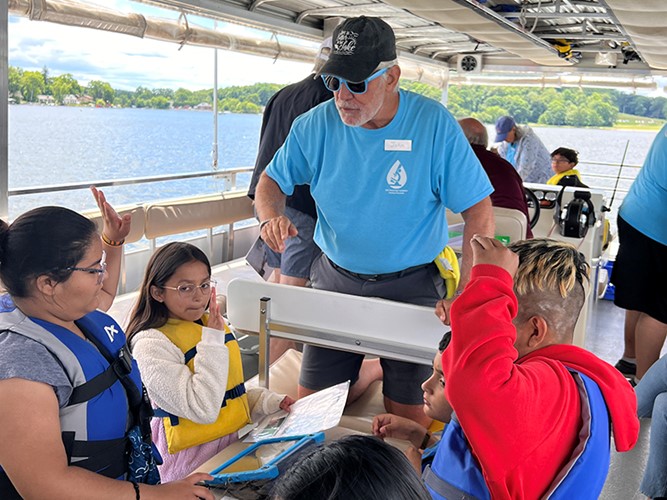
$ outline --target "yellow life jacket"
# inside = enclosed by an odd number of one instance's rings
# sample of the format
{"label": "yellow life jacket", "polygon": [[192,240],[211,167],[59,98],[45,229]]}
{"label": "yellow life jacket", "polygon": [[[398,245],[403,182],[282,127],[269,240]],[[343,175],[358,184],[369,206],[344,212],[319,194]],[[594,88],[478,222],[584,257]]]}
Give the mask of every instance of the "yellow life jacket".
{"label": "yellow life jacket", "polygon": [[579,171],[576,169],[569,169],[569,170],[556,174],[546,181],[548,185],[558,185],[559,181],[564,177],[569,176],[576,176],[581,181]]}
{"label": "yellow life jacket", "polygon": [[457,256],[453,249],[447,245],[438,256],[437,255],[434,261],[441,276],[445,282],[446,288],[446,294],[445,298],[449,299],[453,297],[458,287],[460,279],[460,270]]}
{"label": "yellow life jacket", "polygon": [[[173,453],[217,439],[237,431],[247,424],[251,422],[249,406],[244,384],[244,378],[240,351],[236,338],[225,324],[225,343],[229,352],[229,367],[226,390],[219,415],[216,421],[210,424],[199,424],[185,418],[170,414],[158,409],[154,414],[163,418],[169,453]],[[194,322],[173,319],[169,319],[166,324],[158,329],[174,344],[184,353],[186,364],[193,373],[195,372],[196,348],[202,337],[202,326]],[[201,319],[205,326],[209,316],[205,314]]]}

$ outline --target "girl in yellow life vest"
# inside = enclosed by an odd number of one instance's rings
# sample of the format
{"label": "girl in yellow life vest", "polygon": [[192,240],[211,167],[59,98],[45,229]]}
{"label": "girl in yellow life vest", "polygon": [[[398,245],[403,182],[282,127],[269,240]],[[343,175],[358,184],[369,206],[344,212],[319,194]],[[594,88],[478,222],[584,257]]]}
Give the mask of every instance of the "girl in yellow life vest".
{"label": "girl in yellow life vest", "polygon": [[198,248],[188,243],[174,242],[159,249],[149,261],[136,305],[131,315],[128,330],[128,342],[137,361],[148,393],[156,409],[156,418],[152,419],[153,440],[164,459],[160,472],[163,482],[184,477],[238,438],[237,431],[253,420],[282,409],[288,410],[295,400],[260,388],[245,389],[239,348],[235,338],[223,320],[216,299],[215,283],[211,278],[211,269],[207,256]]}

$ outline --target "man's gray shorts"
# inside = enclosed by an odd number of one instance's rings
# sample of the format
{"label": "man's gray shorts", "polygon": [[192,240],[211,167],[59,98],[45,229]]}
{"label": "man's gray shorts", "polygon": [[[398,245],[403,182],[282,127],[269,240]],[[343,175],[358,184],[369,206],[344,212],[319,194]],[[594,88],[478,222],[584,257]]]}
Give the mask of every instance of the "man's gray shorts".
{"label": "man's gray shorts", "polygon": [[[378,297],[402,302],[434,307],[437,301],[444,297],[445,291],[444,282],[434,264],[404,271],[400,276],[375,281],[362,279],[334,266],[325,254],[321,254],[313,263],[311,271],[311,281],[314,288],[367,297]],[[313,390],[320,390],[348,380],[353,384],[357,381],[364,355],[305,345],[299,382],[303,387]],[[422,404],[423,396],[421,385],[432,373],[432,367],[398,361],[381,359],[383,371],[383,395],[396,403],[415,405]],[[420,332],[405,332],[406,337]],[[438,347],[434,346],[434,354]]]}
{"label": "man's gray shorts", "polygon": [[313,242],[313,237],[316,220],[312,217],[304,213],[290,207],[286,207],[285,214],[297,228],[299,234],[295,237],[289,238],[285,241],[285,249],[282,254],[274,251],[265,244],[267,263],[270,267],[280,269],[281,274],[287,276],[297,278],[309,278],[311,266],[314,260],[320,252],[319,247]]}

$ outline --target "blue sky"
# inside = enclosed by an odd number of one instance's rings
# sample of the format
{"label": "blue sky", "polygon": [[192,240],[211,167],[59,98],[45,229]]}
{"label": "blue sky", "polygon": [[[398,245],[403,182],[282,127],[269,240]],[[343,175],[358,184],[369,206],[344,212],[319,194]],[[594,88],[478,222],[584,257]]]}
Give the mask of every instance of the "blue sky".
{"label": "blue sky", "polygon": [[[82,85],[92,80],[108,81],[115,89],[135,90],[139,85],[151,88],[166,87],[175,89],[181,87],[193,90],[213,87],[213,49],[185,45],[180,51],[178,44],[158,41],[84,28],[74,28],[46,22],[32,21],[21,17],[9,16],[9,64],[29,70],[41,70],[45,65],[52,76],[70,72]],[[220,50],[218,54],[218,86],[245,85],[259,82],[288,83],[298,81],[310,72],[311,66],[307,64],[283,61]],[[94,2],[116,11],[141,13],[147,16],[174,19],[178,18],[177,12],[155,8],[126,0],[109,0],[102,2]],[[239,34],[258,33],[268,39],[271,35],[226,23],[219,23],[217,29]],[[212,21],[188,16],[189,23],[212,28]],[[285,37],[279,37],[283,41],[296,42]]]}

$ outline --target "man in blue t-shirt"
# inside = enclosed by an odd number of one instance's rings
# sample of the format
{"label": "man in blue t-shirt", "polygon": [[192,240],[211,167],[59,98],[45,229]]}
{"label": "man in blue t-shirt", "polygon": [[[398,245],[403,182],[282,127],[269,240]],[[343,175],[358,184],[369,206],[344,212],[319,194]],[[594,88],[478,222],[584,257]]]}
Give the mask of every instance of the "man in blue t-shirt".
{"label": "man in blue t-shirt", "polygon": [[[285,142],[263,174],[256,189],[255,200],[263,240],[278,253],[285,248],[285,240],[298,234],[294,224],[284,214],[285,199],[297,185],[309,184],[319,215],[314,238],[323,253],[310,270],[313,288],[437,307],[436,312],[446,323],[449,303],[444,301],[445,285],[433,261],[448,242],[446,208],[463,215],[465,223],[461,289],[469,279],[471,263],[470,240],[473,234],[493,235],[494,225],[490,198],[492,186],[454,118],[440,103],[397,88],[401,71],[396,60],[395,37],[390,25],[379,19],[362,16],[346,20],[334,30],[332,55],[319,73],[335,97],[297,118]],[[299,392],[300,397],[349,379],[352,383],[349,401],[356,399],[380,373],[369,363],[362,365],[362,355],[306,346],[302,363]],[[428,424],[422,409],[421,381],[429,375],[430,367],[381,359],[385,405],[389,412]]]}

